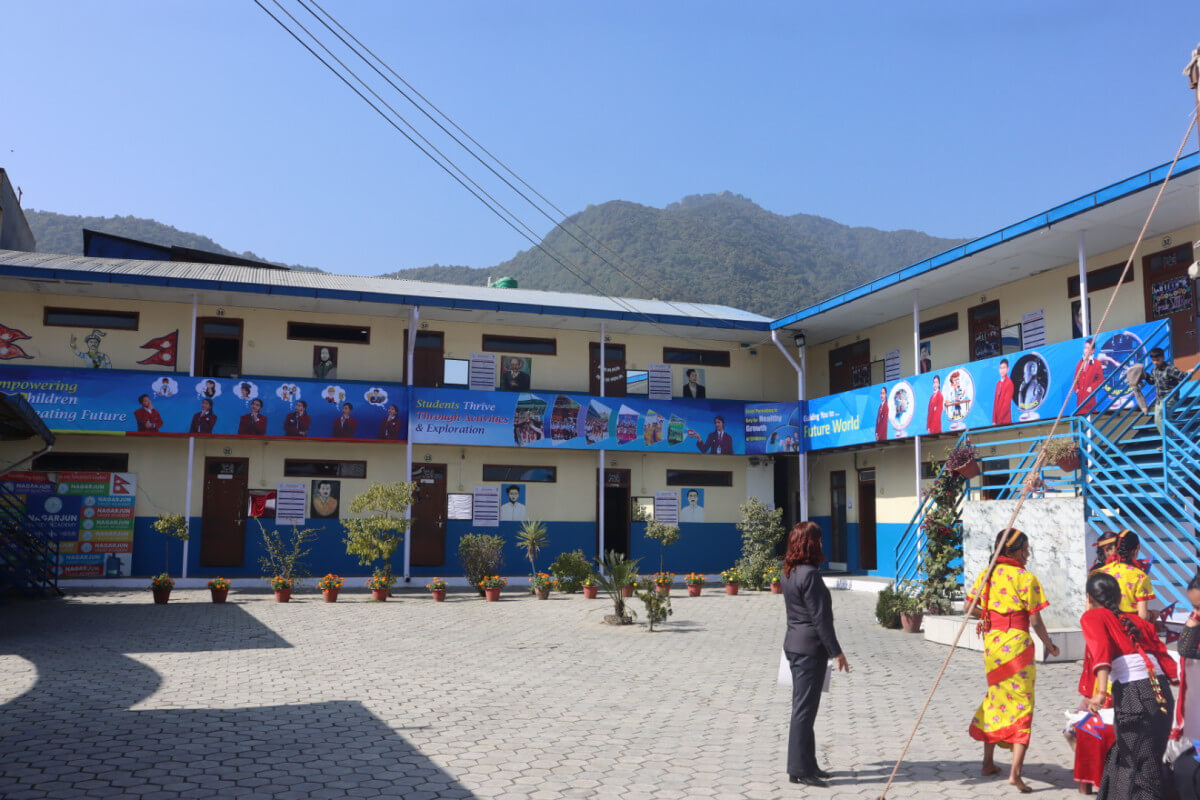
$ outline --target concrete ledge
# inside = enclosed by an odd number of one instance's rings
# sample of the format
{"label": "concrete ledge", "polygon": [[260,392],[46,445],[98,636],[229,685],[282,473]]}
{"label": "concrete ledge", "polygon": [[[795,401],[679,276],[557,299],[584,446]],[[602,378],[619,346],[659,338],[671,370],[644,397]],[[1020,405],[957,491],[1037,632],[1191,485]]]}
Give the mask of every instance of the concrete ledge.
{"label": "concrete ledge", "polygon": [[823,579],[827,587],[833,590],[843,590],[869,592],[877,594],[893,583],[891,579],[867,576],[835,575],[823,575]]}
{"label": "concrete ledge", "polygon": [[[1048,628],[1052,641],[1060,648],[1060,656],[1047,658],[1041,640],[1034,636],[1036,661],[1041,662],[1068,662],[1079,661],[1083,659],[1085,649],[1083,635],[1081,629],[1065,628]],[[952,643],[963,618],[959,616],[925,615],[923,622],[924,637],[926,641],[949,646]],[[972,619],[959,640],[958,646],[964,650],[983,651],[983,640],[975,631],[976,621]]]}

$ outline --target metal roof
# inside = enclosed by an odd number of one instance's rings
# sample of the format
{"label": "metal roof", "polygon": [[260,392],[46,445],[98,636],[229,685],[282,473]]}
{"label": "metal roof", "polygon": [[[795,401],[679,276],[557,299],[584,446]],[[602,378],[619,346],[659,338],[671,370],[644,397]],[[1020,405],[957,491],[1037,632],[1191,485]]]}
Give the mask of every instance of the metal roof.
{"label": "metal roof", "polygon": [[[1086,252],[1092,255],[1118,250],[1134,242],[1170,166],[1168,162],[1075,199],[776,320],[770,327],[803,329],[810,344],[824,342],[911,314],[913,291],[918,292],[919,308],[929,308],[956,301],[1076,261],[1078,231],[1085,231]],[[1160,248],[1146,246],[1153,238],[1198,222],[1197,192],[1200,187],[1200,153],[1193,153],[1179,160],[1143,243],[1143,255]]]}
{"label": "metal roof", "polygon": [[237,305],[363,314],[362,303],[421,307],[422,318],[597,330],[602,320],[614,323],[608,327],[615,332],[631,332],[640,327],[672,326],[687,329],[670,332],[675,335],[695,336],[703,328],[702,338],[738,340],[747,338],[747,332],[768,332],[770,318],[725,306],[519,289],[496,288],[297,271],[267,270],[243,266],[100,258],[0,250],[0,289],[20,289],[15,283],[53,283],[44,291],[189,302],[195,292],[202,303]]}

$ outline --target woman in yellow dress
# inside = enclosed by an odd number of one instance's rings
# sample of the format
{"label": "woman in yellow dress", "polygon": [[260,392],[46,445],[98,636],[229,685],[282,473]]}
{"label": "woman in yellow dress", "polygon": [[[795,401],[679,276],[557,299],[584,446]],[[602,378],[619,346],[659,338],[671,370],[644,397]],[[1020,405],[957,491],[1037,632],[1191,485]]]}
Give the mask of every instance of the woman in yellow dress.
{"label": "woman in yellow dress", "polygon": [[982,775],[991,776],[1000,771],[993,761],[996,745],[1013,750],[1009,780],[1022,794],[1032,791],[1021,778],[1024,757],[1030,741],[1036,674],[1031,628],[1042,641],[1048,654],[1058,655],[1058,648],[1050,639],[1039,612],[1048,606],[1040,581],[1024,568],[1030,554],[1029,538],[1017,529],[1004,529],[997,535],[993,554],[999,551],[994,570],[989,575],[986,571],[977,577],[967,599],[979,599],[973,613],[982,619],[978,626],[984,637],[987,694],[975,714],[969,729],[971,737],[983,743]]}
{"label": "woman in yellow dress", "polygon": [[1127,529],[1114,534],[1107,534],[1097,541],[1097,563],[1092,570],[1107,573],[1116,579],[1121,590],[1120,613],[1135,613],[1143,619],[1150,621],[1149,601],[1156,598],[1149,576],[1136,563],[1141,541],[1137,534]]}

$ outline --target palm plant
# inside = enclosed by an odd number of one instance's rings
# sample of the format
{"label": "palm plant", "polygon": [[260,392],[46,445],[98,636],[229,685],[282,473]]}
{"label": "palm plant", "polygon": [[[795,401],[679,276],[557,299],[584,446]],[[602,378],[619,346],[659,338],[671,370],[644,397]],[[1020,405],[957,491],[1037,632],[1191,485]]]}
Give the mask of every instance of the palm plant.
{"label": "palm plant", "polygon": [[532,521],[526,520],[522,525],[517,534],[517,546],[524,550],[531,567],[531,575],[537,575],[536,558],[541,549],[547,546],[549,542],[546,526],[539,521]]}
{"label": "palm plant", "polygon": [[627,609],[621,590],[636,578],[639,559],[629,559],[619,552],[610,550],[606,552],[602,560],[598,560],[602,569],[596,578],[598,584],[614,603],[614,616],[611,621],[615,624],[627,624],[631,622],[632,609]]}

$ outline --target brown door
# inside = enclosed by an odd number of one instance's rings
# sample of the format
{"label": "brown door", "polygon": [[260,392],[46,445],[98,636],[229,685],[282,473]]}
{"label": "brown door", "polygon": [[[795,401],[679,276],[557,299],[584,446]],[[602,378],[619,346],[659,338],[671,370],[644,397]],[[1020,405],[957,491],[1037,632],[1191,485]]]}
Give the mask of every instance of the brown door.
{"label": "brown door", "polygon": [[244,565],[245,551],[245,519],[248,507],[248,458],[214,458],[210,457],[205,459],[203,508],[200,541],[200,565],[206,567],[239,567]]}
{"label": "brown door", "polygon": [[412,566],[441,566],[445,563],[447,492],[447,467],[443,464],[414,464],[412,479],[417,488],[417,499],[413,507],[410,550],[410,558]]}
{"label": "brown door", "polygon": [[223,317],[205,317],[197,319],[196,332],[197,340],[195,370],[197,375],[207,377],[236,378],[241,376],[243,320]]}
{"label": "brown door", "polygon": [[[414,364],[413,375],[413,386],[439,388],[443,386],[445,370],[444,355],[444,336],[442,332],[421,330],[417,332],[413,355]],[[408,335],[406,330],[405,335],[405,353],[407,353]]]}
{"label": "brown door", "polygon": [[[630,488],[630,469],[605,469],[604,506],[604,526],[603,551],[615,551],[628,557],[630,546],[631,499]],[[600,532],[598,523],[597,530],[596,552],[602,557]],[[597,520],[599,520],[599,509],[597,505]],[[595,474],[598,479],[598,469]]]}
{"label": "brown door", "polygon": [[[606,397],[626,397],[626,376],[625,345],[605,343],[604,393]],[[592,342],[589,348],[589,373],[590,377],[589,392],[594,396],[600,395],[600,348],[599,343]]]}
{"label": "brown door", "polygon": [[971,307],[967,311],[969,343],[969,360],[974,361],[1001,355],[1001,321],[999,300]]}
{"label": "brown door", "polygon": [[1187,276],[1187,270],[1193,261],[1193,250],[1191,242],[1143,257],[1143,276],[1146,316],[1147,322],[1170,319],[1172,330],[1172,348],[1174,357],[1195,355],[1198,351],[1197,320],[1194,282]]}
{"label": "brown door", "polygon": [[831,552],[826,556],[831,565],[837,564],[841,570],[847,567],[847,500],[846,471],[839,470],[830,472],[831,541]]}
{"label": "brown door", "polygon": [[871,385],[870,360],[870,340],[867,339],[829,351],[829,377],[831,394]]}
{"label": "brown door", "polygon": [[858,472],[859,569],[872,570],[877,569],[876,510],[875,469],[865,469]]}

